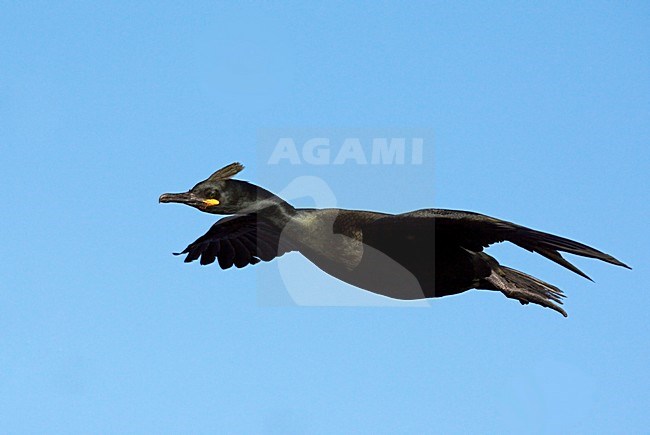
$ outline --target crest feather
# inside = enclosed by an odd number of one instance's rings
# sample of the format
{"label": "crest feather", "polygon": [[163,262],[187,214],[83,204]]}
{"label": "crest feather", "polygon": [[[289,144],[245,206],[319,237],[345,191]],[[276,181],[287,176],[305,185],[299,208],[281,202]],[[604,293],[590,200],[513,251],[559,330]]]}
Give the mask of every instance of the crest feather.
{"label": "crest feather", "polygon": [[210,181],[219,181],[226,180],[231,178],[240,172],[245,168],[241,163],[235,162],[220,169],[213,173],[208,179]]}

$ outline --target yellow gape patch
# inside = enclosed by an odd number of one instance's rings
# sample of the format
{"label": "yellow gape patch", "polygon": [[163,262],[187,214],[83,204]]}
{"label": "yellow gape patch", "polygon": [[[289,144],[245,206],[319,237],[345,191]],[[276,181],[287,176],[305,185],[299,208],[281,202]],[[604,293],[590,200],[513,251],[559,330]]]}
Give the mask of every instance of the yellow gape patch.
{"label": "yellow gape patch", "polygon": [[217,205],[220,203],[218,200],[214,199],[207,199],[203,201],[204,204],[208,206],[212,206]]}

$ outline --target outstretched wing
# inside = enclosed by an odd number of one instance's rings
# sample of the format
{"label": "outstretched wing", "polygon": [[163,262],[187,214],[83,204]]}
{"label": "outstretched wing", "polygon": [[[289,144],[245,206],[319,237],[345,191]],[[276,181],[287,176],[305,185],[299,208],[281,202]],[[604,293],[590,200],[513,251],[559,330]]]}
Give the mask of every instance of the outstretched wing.
{"label": "outstretched wing", "polygon": [[383,228],[388,234],[397,222],[408,238],[427,237],[435,237],[436,242],[455,243],[464,248],[477,252],[494,243],[509,241],[529,251],[538,253],[551,260],[584,277],[590,279],[586,274],[562,257],[560,251],[586,257],[598,259],[609,263],[629,268],[630,267],[611,256],[588,246],[568,239],[532,229],[477,213],[453,210],[433,209],[425,209],[399,215],[383,217],[372,223],[375,232]]}
{"label": "outstretched wing", "polygon": [[173,255],[180,255],[187,254],[184,260],[187,264],[200,258],[200,264],[205,265],[210,264],[217,260],[222,269],[227,269],[233,266],[240,268],[263,261],[269,261],[294,249],[286,240],[281,240],[281,232],[269,223],[252,215],[232,216],[221,219],[214,224],[208,232],[192,243],[181,252]]}

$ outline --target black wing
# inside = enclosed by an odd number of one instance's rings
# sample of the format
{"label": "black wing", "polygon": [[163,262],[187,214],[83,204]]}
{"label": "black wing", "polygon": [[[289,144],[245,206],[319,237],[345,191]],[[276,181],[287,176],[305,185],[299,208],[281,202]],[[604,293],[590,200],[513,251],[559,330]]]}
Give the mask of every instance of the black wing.
{"label": "black wing", "polygon": [[[628,268],[628,266],[611,256],[588,246],[572,240],[535,230],[477,213],[461,211],[436,209],[426,209],[408,213],[380,218],[371,224],[374,231],[381,231],[394,237],[413,239],[421,238],[435,240],[437,244],[441,242],[456,244],[464,248],[477,252],[494,243],[509,241],[529,251],[538,253],[551,260],[590,280],[586,274],[562,257],[559,251],[596,259]],[[400,234],[395,234],[395,228],[400,228]]]}
{"label": "black wing", "polygon": [[217,260],[222,269],[228,269],[234,265],[239,268],[255,264],[261,261],[269,261],[294,249],[286,240],[281,240],[281,232],[269,223],[253,215],[244,215],[242,216],[232,216],[221,219],[214,224],[207,233],[189,245],[181,252],[173,255],[180,255],[187,254],[184,262],[188,263],[200,259],[200,264],[205,265],[210,264]]}

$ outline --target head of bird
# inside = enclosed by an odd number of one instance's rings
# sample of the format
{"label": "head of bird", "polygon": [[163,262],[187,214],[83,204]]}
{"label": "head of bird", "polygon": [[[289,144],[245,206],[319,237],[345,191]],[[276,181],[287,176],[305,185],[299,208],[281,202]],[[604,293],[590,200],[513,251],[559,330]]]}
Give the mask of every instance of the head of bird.
{"label": "head of bird", "polygon": [[232,177],[242,171],[244,167],[239,163],[233,163],[217,171],[205,180],[200,182],[188,191],[181,193],[166,193],[160,196],[159,203],[182,203],[196,208],[204,212],[222,215],[245,214],[259,211],[275,203],[276,196],[262,188],[245,181],[232,179]]}

